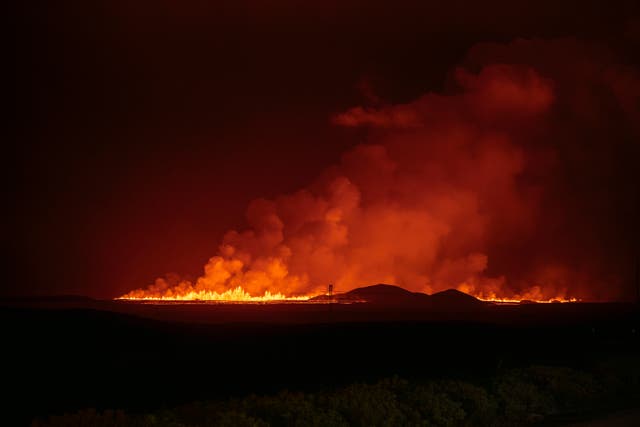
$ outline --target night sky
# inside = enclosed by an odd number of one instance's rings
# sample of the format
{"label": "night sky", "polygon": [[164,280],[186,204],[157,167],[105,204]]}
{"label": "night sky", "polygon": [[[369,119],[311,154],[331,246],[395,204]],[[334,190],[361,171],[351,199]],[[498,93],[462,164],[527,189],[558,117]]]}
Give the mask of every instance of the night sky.
{"label": "night sky", "polygon": [[[454,93],[455,67],[462,65],[477,74],[484,64],[502,62],[493,49],[491,61],[478,45],[487,42],[513,46],[503,57],[513,62],[516,39],[535,40],[540,44],[522,49],[522,64],[556,40],[569,37],[576,46],[586,46],[584,56],[620,71],[612,77],[621,105],[585,112],[584,123],[603,123],[599,132],[586,131],[583,139],[576,137],[575,126],[555,125],[573,121],[554,109],[552,122],[558,141],[584,141],[571,147],[551,140],[562,171],[546,176],[544,212],[555,205],[559,216],[581,225],[567,235],[580,249],[563,249],[562,235],[553,253],[574,266],[596,257],[619,273],[616,292],[592,292],[596,296],[627,298],[632,294],[633,248],[637,233],[637,169],[639,100],[640,23],[636,1],[558,2],[437,2],[306,2],[303,8],[299,2],[111,1],[73,1],[23,4],[17,14],[16,139],[5,148],[4,167],[9,188],[6,257],[9,274],[0,291],[5,295],[78,294],[108,298],[151,284],[156,277],[173,272],[197,278],[208,259],[216,253],[226,230],[246,228],[245,210],[258,197],[272,198],[306,187],[352,148],[380,137],[361,117],[345,125],[345,114],[358,105],[380,109],[413,102],[427,93]],[[490,274],[497,275],[520,269],[520,261],[503,255],[509,247],[520,251],[526,242],[501,242],[488,245]],[[595,98],[580,103],[613,106],[612,95],[594,89]],[[546,69],[544,59],[535,63],[541,75],[561,68],[562,56],[557,54]],[[562,97],[562,78],[581,80],[570,71],[581,67],[573,63],[565,75],[550,86]],[[536,254],[547,250],[540,237],[532,240]],[[575,235],[594,236],[576,243]],[[582,87],[596,87],[587,77]]]}

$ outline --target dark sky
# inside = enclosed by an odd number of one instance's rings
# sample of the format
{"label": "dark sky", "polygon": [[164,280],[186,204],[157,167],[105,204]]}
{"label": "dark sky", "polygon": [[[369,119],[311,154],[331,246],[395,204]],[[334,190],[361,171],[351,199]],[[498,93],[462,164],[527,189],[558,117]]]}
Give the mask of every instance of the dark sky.
{"label": "dark sky", "polygon": [[570,36],[604,44],[627,62],[638,63],[632,52],[638,49],[638,9],[634,1],[460,2],[324,2],[89,1],[72,1],[24,3],[17,15],[17,136],[4,159],[9,186],[7,255],[9,279],[3,282],[2,294],[40,294],[71,293],[110,298],[151,282],[156,276],[169,272],[196,275],[216,249],[225,230],[243,226],[245,206],[255,197],[272,197],[305,186],[345,151],[366,139],[366,130],[342,128],[331,124],[332,115],[373,100],[370,91],[389,104],[406,103],[429,91],[442,91],[451,69],[479,42],[508,42],[518,38],[554,38]]}

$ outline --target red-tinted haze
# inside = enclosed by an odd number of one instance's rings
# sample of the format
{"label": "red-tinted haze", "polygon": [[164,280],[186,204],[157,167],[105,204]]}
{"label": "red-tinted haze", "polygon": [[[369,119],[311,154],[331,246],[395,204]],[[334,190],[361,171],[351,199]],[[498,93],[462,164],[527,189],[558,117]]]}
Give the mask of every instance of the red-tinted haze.
{"label": "red-tinted haze", "polygon": [[552,298],[613,299],[624,296],[632,267],[632,249],[637,191],[632,164],[637,161],[640,87],[639,70],[619,63],[614,53],[601,46],[572,39],[553,40],[517,40],[507,44],[480,44],[472,48],[460,66],[452,70],[445,93],[428,93],[404,105],[383,105],[371,91],[367,99],[376,99],[375,106],[356,106],[332,117],[333,125],[366,129],[367,140],[348,152],[309,186],[274,198],[254,200],[247,209],[248,229],[228,232],[198,280],[160,279],[148,289],[131,292],[130,296],[170,296],[193,292],[223,292],[240,286],[252,295],[275,293],[301,295],[322,292],[330,282],[342,290],[375,283],[392,283],[414,291],[434,292],[452,287],[485,297],[548,299]]}

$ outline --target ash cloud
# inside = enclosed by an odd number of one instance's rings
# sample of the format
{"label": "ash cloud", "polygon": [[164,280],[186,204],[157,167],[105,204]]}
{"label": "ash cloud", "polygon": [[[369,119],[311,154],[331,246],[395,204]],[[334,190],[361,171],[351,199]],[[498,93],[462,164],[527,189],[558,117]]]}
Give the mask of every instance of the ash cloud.
{"label": "ash cloud", "polygon": [[329,282],[344,290],[379,282],[392,283],[414,291],[434,292],[454,287],[476,295],[544,299],[562,297],[603,300],[630,297],[638,200],[635,168],[639,145],[640,76],[637,68],[620,62],[606,47],[573,39],[555,40],[517,40],[507,44],[479,44],[472,48],[459,66],[453,70],[444,93],[427,93],[408,103],[399,105],[356,106],[331,118],[335,125],[368,129],[368,141],[343,154],[339,163],[326,171],[314,183],[294,193],[252,202],[247,211],[248,229],[226,233],[218,253],[206,264],[204,275],[194,282],[159,279],[151,288],[130,294],[155,296],[188,291],[213,290],[218,292],[241,286],[253,294],[277,291],[291,296],[323,291]]}

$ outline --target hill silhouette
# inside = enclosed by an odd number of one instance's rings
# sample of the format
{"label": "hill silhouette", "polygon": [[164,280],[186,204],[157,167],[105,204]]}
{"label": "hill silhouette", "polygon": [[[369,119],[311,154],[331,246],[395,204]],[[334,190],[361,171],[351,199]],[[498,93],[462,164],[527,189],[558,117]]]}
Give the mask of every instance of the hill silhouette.
{"label": "hill silhouette", "polygon": [[335,294],[334,296],[322,295],[311,298],[312,301],[327,301],[331,300],[341,303],[355,302],[379,305],[396,306],[401,305],[426,307],[437,309],[445,309],[468,308],[483,307],[487,304],[470,295],[454,289],[447,290],[430,295],[419,292],[412,292],[398,286],[386,284],[377,284],[372,286],[360,287],[344,293]]}
{"label": "hill silhouette", "polygon": [[449,289],[430,295],[429,298],[430,303],[440,306],[465,307],[463,308],[482,306],[487,304],[470,295],[455,289]]}
{"label": "hill silhouette", "polygon": [[48,306],[55,307],[89,307],[100,303],[100,301],[87,296],[77,295],[37,295],[35,296],[10,296],[0,297],[0,306],[31,306],[44,307]]}
{"label": "hill silhouette", "polygon": [[394,285],[382,284],[375,285],[357,288],[343,294],[347,299],[356,300],[361,300],[372,303],[408,302],[414,300],[421,300],[428,295],[421,293],[415,293]]}
{"label": "hill silhouette", "polygon": [[[356,302],[377,303],[408,302],[414,298],[417,294],[397,286],[385,284],[378,284],[370,286],[356,288],[347,292],[335,294],[331,297],[327,295],[321,295],[311,298],[312,301],[333,300],[337,302]],[[421,294],[423,297],[427,294]]]}

